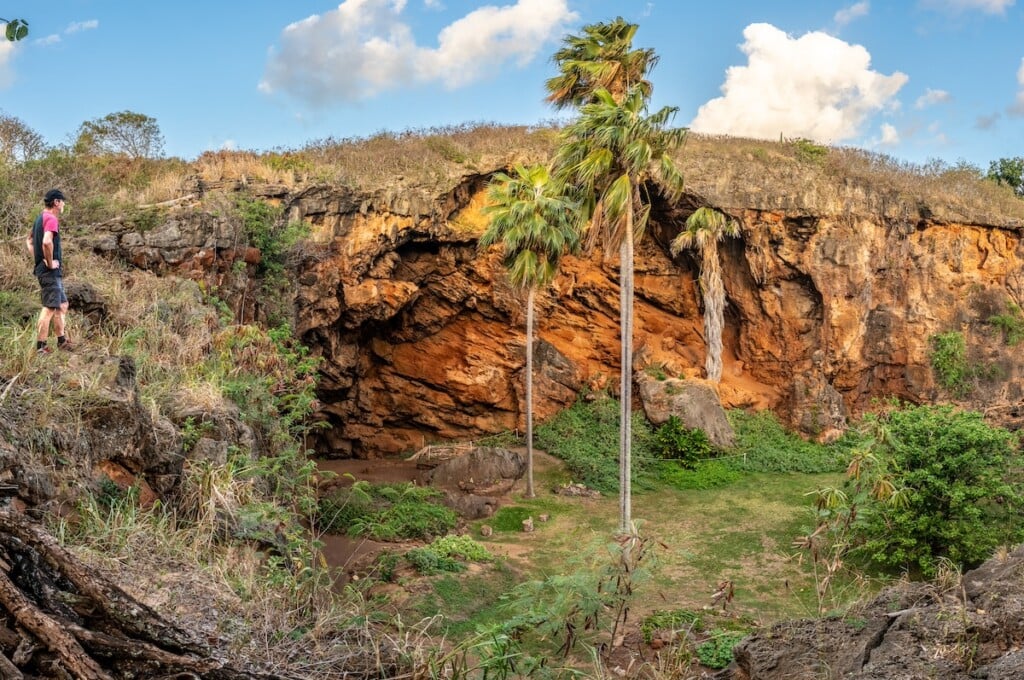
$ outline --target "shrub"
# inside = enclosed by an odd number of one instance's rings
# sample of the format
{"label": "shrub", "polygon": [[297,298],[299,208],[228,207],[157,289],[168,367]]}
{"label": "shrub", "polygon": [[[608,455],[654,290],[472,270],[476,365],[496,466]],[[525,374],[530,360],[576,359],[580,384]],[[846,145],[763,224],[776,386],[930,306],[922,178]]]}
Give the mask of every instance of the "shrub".
{"label": "shrub", "polygon": [[706,433],[698,428],[687,428],[677,416],[673,415],[655,431],[653,439],[655,452],[662,458],[678,461],[681,466],[692,469],[696,466],[697,462],[712,457],[714,449]]}
{"label": "shrub", "polygon": [[733,661],[733,648],[745,637],[744,633],[716,630],[709,639],[699,645],[696,650],[697,657],[703,665],[716,669],[723,669]]}
{"label": "shrub", "polygon": [[996,547],[1024,539],[1022,487],[1014,436],[1005,430],[987,425],[980,413],[954,410],[951,406],[922,406],[906,408],[866,419],[876,424],[877,434],[872,447],[872,465],[866,470],[854,470],[848,488],[850,498],[866,488],[875,491],[865,497],[852,529],[859,545],[854,550],[880,565],[892,569],[907,569],[930,577],[942,557],[969,568],[988,558]]}
{"label": "shrub", "polygon": [[457,517],[453,510],[433,502],[443,494],[435,490],[405,484],[372,486],[365,487],[369,494],[374,510],[354,518],[348,529],[349,533],[356,536],[366,536],[375,540],[390,541],[413,539],[426,539],[445,534],[457,525]]}
{"label": "shrub", "polygon": [[968,382],[971,372],[966,353],[966,340],[961,332],[952,331],[947,333],[935,334],[929,338],[931,348],[930,361],[938,383],[956,396],[964,396],[969,390]]}
{"label": "shrub", "polygon": [[421,573],[427,575],[445,572],[460,572],[466,570],[465,561],[478,562],[485,562],[490,561],[494,558],[484,546],[468,536],[461,536],[449,535],[435,539],[430,545],[409,550],[404,557]]}
{"label": "shrub", "polygon": [[1024,340],[1024,317],[1020,307],[1010,302],[1007,313],[990,317],[988,322],[999,328],[1003,333],[1006,345],[1015,346]]}

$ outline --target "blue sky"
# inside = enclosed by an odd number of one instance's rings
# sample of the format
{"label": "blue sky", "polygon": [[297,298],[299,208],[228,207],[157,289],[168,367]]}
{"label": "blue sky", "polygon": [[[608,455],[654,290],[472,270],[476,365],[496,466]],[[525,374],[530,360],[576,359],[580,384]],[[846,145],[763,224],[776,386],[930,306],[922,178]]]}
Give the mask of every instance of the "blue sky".
{"label": "blue sky", "polygon": [[661,58],[652,75],[655,106],[679,106],[675,124],[706,132],[769,138],[808,137],[824,143],[863,147],[917,163],[938,157],[952,163],[962,159],[985,168],[995,158],[1024,155],[1024,8],[1014,0],[795,1],[583,0],[351,0],[327,2],[308,0],[119,1],[109,0],[0,0],[0,17],[27,19],[31,36],[19,44],[0,43],[0,112],[21,119],[51,143],[67,142],[82,122],[124,109],[146,114],[159,122],[168,154],[190,159],[207,150],[297,148],[310,141],[473,122],[536,124],[556,115],[544,102],[543,82],[555,72],[549,59],[562,37],[585,24],[621,16],[640,25],[634,45],[654,48]]}

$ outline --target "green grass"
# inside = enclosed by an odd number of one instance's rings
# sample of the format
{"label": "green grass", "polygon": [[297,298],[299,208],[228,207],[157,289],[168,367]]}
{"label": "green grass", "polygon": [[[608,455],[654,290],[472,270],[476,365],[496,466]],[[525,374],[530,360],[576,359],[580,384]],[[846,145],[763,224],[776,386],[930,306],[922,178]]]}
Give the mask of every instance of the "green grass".
{"label": "green grass", "polygon": [[519,580],[516,574],[500,562],[493,568],[479,574],[444,575],[433,581],[431,590],[416,602],[413,609],[421,617],[441,616],[440,632],[456,640],[481,628],[504,621],[507,616],[501,595],[511,590]]}

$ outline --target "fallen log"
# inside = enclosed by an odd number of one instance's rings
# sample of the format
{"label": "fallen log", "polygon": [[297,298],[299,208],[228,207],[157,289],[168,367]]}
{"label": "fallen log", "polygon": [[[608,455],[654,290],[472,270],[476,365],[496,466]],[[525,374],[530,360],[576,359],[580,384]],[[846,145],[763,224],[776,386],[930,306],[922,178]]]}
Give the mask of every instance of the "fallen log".
{"label": "fallen log", "polygon": [[273,680],[284,676],[251,670],[222,660],[211,649],[188,632],[170,622],[95,571],[90,570],[35,521],[11,509],[0,509],[0,613],[9,619],[5,631],[17,630],[23,639],[14,652],[7,651],[14,641],[9,633],[0,642],[0,678],[67,677],[79,680],[107,680],[129,677],[194,677],[212,680]]}

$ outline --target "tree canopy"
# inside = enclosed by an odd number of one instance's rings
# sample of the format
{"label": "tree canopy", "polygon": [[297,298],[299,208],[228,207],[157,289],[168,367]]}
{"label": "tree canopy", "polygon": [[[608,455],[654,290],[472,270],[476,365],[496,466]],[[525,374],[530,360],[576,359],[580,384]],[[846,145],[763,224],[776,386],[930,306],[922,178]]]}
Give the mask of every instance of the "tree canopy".
{"label": "tree canopy", "polygon": [[80,126],[75,143],[75,150],[79,153],[95,155],[120,155],[132,158],[157,158],[163,155],[164,140],[156,119],[143,114],[130,111],[121,111],[85,122]]}
{"label": "tree canopy", "polygon": [[1011,158],[1002,158],[996,161],[992,161],[986,177],[991,180],[1003,185],[1010,186],[1017,196],[1024,197],[1024,157],[1019,156]]}

